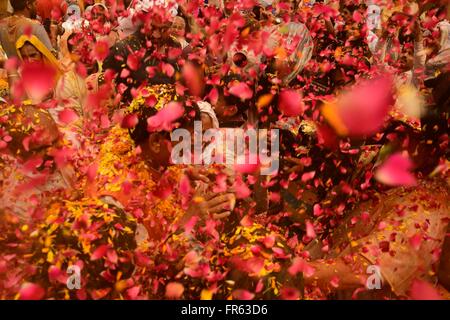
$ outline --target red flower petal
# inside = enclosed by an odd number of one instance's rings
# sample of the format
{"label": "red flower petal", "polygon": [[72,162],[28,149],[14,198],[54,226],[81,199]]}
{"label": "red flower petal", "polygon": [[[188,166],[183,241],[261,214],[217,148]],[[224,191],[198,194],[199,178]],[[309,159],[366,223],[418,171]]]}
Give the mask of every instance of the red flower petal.
{"label": "red flower petal", "polygon": [[127,58],[127,65],[130,69],[135,71],[139,69],[139,66],[140,64],[138,56],[135,54],[130,54]]}
{"label": "red flower petal", "polygon": [[109,45],[107,41],[103,40],[100,40],[95,43],[92,53],[92,58],[99,61],[103,61],[108,56],[109,52]]}
{"label": "red flower petal", "polygon": [[284,300],[298,300],[300,297],[300,293],[297,289],[293,288],[282,288],[281,291],[281,298]]}
{"label": "red flower petal", "polygon": [[121,126],[123,128],[129,129],[133,128],[138,124],[139,120],[136,114],[129,114],[124,117],[122,121]]}

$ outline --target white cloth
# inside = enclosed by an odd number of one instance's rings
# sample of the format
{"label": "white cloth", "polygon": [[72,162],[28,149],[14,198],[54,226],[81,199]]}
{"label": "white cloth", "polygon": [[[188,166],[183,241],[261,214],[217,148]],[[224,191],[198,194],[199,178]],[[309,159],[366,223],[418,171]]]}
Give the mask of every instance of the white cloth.
{"label": "white cloth", "polygon": [[449,21],[445,20],[440,22],[437,26],[440,30],[441,34],[440,44],[440,48],[438,54],[434,57],[428,60],[426,64],[427,74],[428,78],[433,78],[436,76],[436,72],[442,68],[444,68],[450,64],[450,25]]}
{"label": "white cloth", "polygon": [[81,14],[81,10],[79,6],[74,4],[73,4],[68,7],[66,15],[66,19],[62,26],[66,31],[71,31],[76,29],[80,29],[83,25],[86,27],[90,24],[87,20],[82,19]]}
{"label": "white cloth", "polygon": [[213,128],[218,129],[219,127],[219,122],[215,112],[212,107],[210,103],[203,101],[201,101],[197,103],[197,104],[201,113],[204,113],[209,115],[212,121],[213,127]]}
{"label": "white cloth", "polygon": [[377,5],[369,5],[367,11],[367,26],[370,31],[374,30],[375,29],[381,29],[381,8]]}

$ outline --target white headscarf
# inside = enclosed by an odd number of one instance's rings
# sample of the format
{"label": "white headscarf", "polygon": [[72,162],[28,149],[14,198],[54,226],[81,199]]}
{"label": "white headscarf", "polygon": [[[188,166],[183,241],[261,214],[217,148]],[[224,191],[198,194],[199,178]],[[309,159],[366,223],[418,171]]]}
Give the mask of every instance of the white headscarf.
{"label": "white headscarf", "polygon": [[[83,23],[83,19],[81,17],[81,10],[79,6],[75,4],[72,4],[68,7],[66,15],[66,19],[62,26],[66,31],[71,31],[78,28],[82,28],[81,27]],[[85,23],[88,21],[84,21]]]}
{"label": "white headscarf", "polygon": [[439,28],[441,32],[440,51],[444,51],[445,50],[450,49],[450,25],[449,21],[445,20],[443,21],[442,21],[436,26]]}
{"label": "white headscarf", "polygon": [[201,113],[205,113],[205,114],[209,115],[212,121],[213,127],[214,129],[218,129],[219,127],[219,122],[215,112],[212,107],[208,102],[203,101],[199,101],[197,104]]}

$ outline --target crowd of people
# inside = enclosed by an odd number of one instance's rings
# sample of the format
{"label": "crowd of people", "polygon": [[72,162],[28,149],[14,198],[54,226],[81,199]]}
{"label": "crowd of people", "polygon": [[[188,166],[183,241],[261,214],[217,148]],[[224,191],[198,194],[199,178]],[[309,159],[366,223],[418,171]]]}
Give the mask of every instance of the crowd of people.
{"label": "crowd of people", "polygon": [[[450,299],[450,237],[449,150],[448,143],[450,99],[450,5],[442,0],[357,0],[299,1],[236,0],[226,1],[180,0],[18,0],[1,2],[0,51],[0,299]],[[270,157],[278,159],[278,169],[266,175],[261,158],[250,164],[251,154],[236,152],[212,139],[199,142],[206,148],[215,144],[213,158],[175,163],[172,151],[178,147],[172,136],[182,128],[195,135],[199,127],[206,136],[209,129],[245,134],[250,131],[277,133],[270,137]]]}

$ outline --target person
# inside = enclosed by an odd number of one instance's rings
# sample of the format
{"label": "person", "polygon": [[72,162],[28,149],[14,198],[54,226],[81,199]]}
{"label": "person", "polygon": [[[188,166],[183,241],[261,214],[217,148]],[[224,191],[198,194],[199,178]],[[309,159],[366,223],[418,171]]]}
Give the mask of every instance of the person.
{"label": "person", "polygon": [[440,42],[434,47],[438,47],[437,52],[435,56],[430,57],[426,62],[425,69],[426,67],[426,78],[429,79],[435,77],[441,73],[445,73],[450,63],[450,21],[444,20],[438,23],[436,27],[439,32],[440,36],[436,38]]}
{"label": "person", "polygon": [[66,13],[64,22],[62,24],[62,28],[63,28],[65,32],[70,31],[77,28],[81,28],[85,22],[85,21],[86,20],[82,19],[82,14],[81,9],[79,5],[75,3],[73,3],[68,6]]}
{"label": "person", "polygon": [[[168,146],[172,144],[168,139],[166,132],[147,132],[147,119],[155,115],[173,99],[181,99],[175,93],[174,85],[162,85],[146,86],[125,111],[128,116],[138,115],[139,123],[129,130],[118,126],[113,127],[110,131],[100,150],[98,158],[98,171],[95,181],[86,184],[87,195],[96,196],[107,194],[112,196],[132,211],[136,209],[135,205],[146,208],[146,202],[152,207],[158,208],[157,201],[153,204],[146,199],[147,195],[157,191],[157,181],[164,180],[171,181],[172,185],[178,185],[182,176],[183,169],[176,165],[171,165],[171,155]],[[215,116],[211,109],[208,113],[202,112],[195,103],[193,107],[186,107],[185,118],[182,122],[182,126],[193,131],[193,121],[201,121],[201,113],[208,117]],[[175,202],[177,197],[173,197],[167,200],[171,205],[165,205],[166,209],[160,211],[164,204],[164,198],[159,210],[153,209],[151,211],[158,215],[167,211],[180,212]],[[145,100],[152,96],[157,97],[157,104],[153,107],[145,107]],[[125,184],[138,187],[134,192],[122,192]],[[140,149],[141,155],[137,157],[133,149],[136,147]],[[169,212],[160,219],[169,219]],[[126,163],[128,165],[117,167],[117,163]],[[188,117],[189,113],[193,113],[195,118]],[[150,222],[155,217],[149,216]]]}
{"label": "person", "polygon": [[42,23],[48,34],[54,48],[58,48],[58,39],[62,32],[62,26],[61,26],[64,15],[65,16],[68,6],[67,2],[63,0],[36,0],[36,7],[37,15]]}
{"label": "person", "polygon": [[[433,104],[427,107],[428,112],[422,116],[420,130],[406,123],[395,121],[383,132],[387,137],[395,133],[396,140],[383,139],[376,142],[388,145],[378,152],[383,155],[387,147],[392,152],[401,150],[410,154],[419,177],[415,187],[376,188],[368,201],[359,202],[355,207],[337,227],[332,229],[329,241],[316,240],[307,245],[306,249],[312,260],[310,266],[316,269],[316,273],[310,277],[305,278],[305,286],[317,286],[332,298],[343,299],[359,298],[366,299],[395,299],[408,297],[413,283],[417,280],[433,283],[435,288],[445,297],[449,295],[444,288],[448,284],[445,275],[448,243],[446,234],[449,220],[449,203],[448,172],[435,173],[440,161],[448,157],[448,151],[444,142],[448,131],[448,73],[440,76],[433,85]],[[366,287],[370,274],[376,268],[380,281],[376,291]],[[327,245],[327,250],[321,250]]]}
{"label": "person", "polygon": [[[367,269],[371,264],[377,266],[380,270],[384,285],[376,290],[365,292],[361,297],[392,298],[399,298],[407,296],[414,280],[419,279],[426,280],[433,283],[432,279],[436,273],[439,259],[434,258],[443,244],[448,221],[448,202],[449,196],[448,189],[442,181],[436,180],[421,181],[415,189],[403,188],[392,189],[378,196],[373,200],[360,205],[348,218],[347,222],[338,228],[333,235],[333,248],[325,255],[320,253],[320,245],[311,245],[305,249],[311,254],[312,259],[310,266],[316,270],[312,276],[305,278],[305,285],[316,285],[327,293],[334,292],[341,298],[350,299],[356,289],[365,287],[368,276]],[[411,240],[416,238],[421,239],[416,243]],[[359,221],[352,225],[351,219]],[[364,211],[369,213],[365,220]],[[318,259],[318,255],[323,256],[323,260]]]}
{"label": "person", "polygon": [[8,58],[17,57],[16,44],[18,39],[23,35],[29,27],[32,35],[36,36],[49,51],[53,53],[54,51],[49,37],[45,29],[36,19],[36,0],[18,0],[11,3],[13,7],[14,11],[13,15],[4,19],[0,23],[0,44],[3,48]]}
{"label": "person", "polygon": [[[61,139],[57,126],[47,111],[28,104],[18,106],[3,104],[0,113],[6,121],[1,124],[1,128],[13,138],[6,148],[2,149],[1,158],[1,183],[2,187],[1,198],[1,209],[17,217],[22,221],[26,222],[38,217],[42,214],[39,209],[40,205],[44,206],[61,193],[71,193],[75,186],[75,177],[73,169],[69,164],[57,166],[54,161],[55,151],[61,148]],[[36,165],[30,167],[30,162],[35,161]]]}
{"label": "person", "polygon": [[[23,280],[34,283],[43,288],[44,296],[59,299],[117,299],[122,298],[128,288],[127,283],[140,268],[135,264],[134,255],[137,245],[134,234],[136,230],[136,221],[115,204],[107,199],[96,199],[82,198],[78,200],[66,200],[58,199],[47,206],[44,217],[33,230],[38,238],[26,237],[27,241],[31,241],[31,250],[25,253],[28,264],[37,267],[35,273],[23,275]],[[69,282],[66,271],[78,272],[80,276],[79,281]]]}
{"label": "person", "polygon": [[114,45],[119,39],[119,34],[116,29],[111,20],[110,13],[107,7],[102,3],[96,3],[91,6],[87,7],[84,13],[84,15],[87,20],[89,24],[89,28],[93,31],[96,36],[97,40],[103,40],[107,41],[110,47]]}
{"label": "person", "polygon": [[183,17],[179,16],[175,16],[173,20],[172,26],[170,28],[169,32],[174,40],[180,43],[182,50],[184,50],[188,47],[189,43],[186,41],[187,29],[187,24]]}
{"label": "person", "polygon": [[[62,136],[62,140],[67,152],[67,160],[74,168],[78,169],[84,167],[90,160],[92,155],[96,149],[89,136],[84,129],[87,119],[85,119],[84,110],[85,99],[87,94],[85,82],[77,73],[73,64],[68,64],[65,68],[47,49],[35,36],[24,36],[20,37],[17,43],[17,50],[20,59],[25,63],[32,61],[47,64],[55,70],[55,85],[43,99],[43,104],[39,105],[49,106],[48,111],[57,125]],[[68,113],[72,120],[65,122],[64,113]]]}
{"label": "person", "polygon": [[[74,68],[69,68],[68,70],[64,70],[60,62],[55,57],[36,36],[32,35],[33,36],[22,35],[17,41],[16,45],[17,49],[17,54],[22,61],[41,61],[52,66],[56,72],[56,86],[54,90],[54,97],[59,101],[66,102],[65,108],[70,108],[75,111],[80,118],[82,117],[83,113],[82,107],[84,103],[84,99],[86,94],[86,90],[84,82],[75,72]],[[56,122],[58,121],[58,117],[56,113],[61,109],[53,108],[52,112]]]}
{"label": "person", "polygon": [[[148,25],[124,39],[119,41],[110,49],[109,54],[103,64],[103,70],[111,70],[116,74],[115,81],[116,86],[119,88],[118,92],[122,97],[121,102],[125,105],[129,105],[133,99],[132,92],[142,86],[156,84],[174,84],[176,72],[180,70],[177,59],[171,58],[168,54],[172,48],[180,48],[180,44],[171,38],[169,32],[172,16],[160,8],[146,14],[154,17]],[[142,55],[139,59],[142,63],[137,66],[127,64],[128,76],[124,77],[122,75],[124,61],[128,61],[129,56],[135,56],[137,53]],[[151,40],[151,47],[147,47],[148,40]],[[144,32],[147,27],[148,34]]]}

